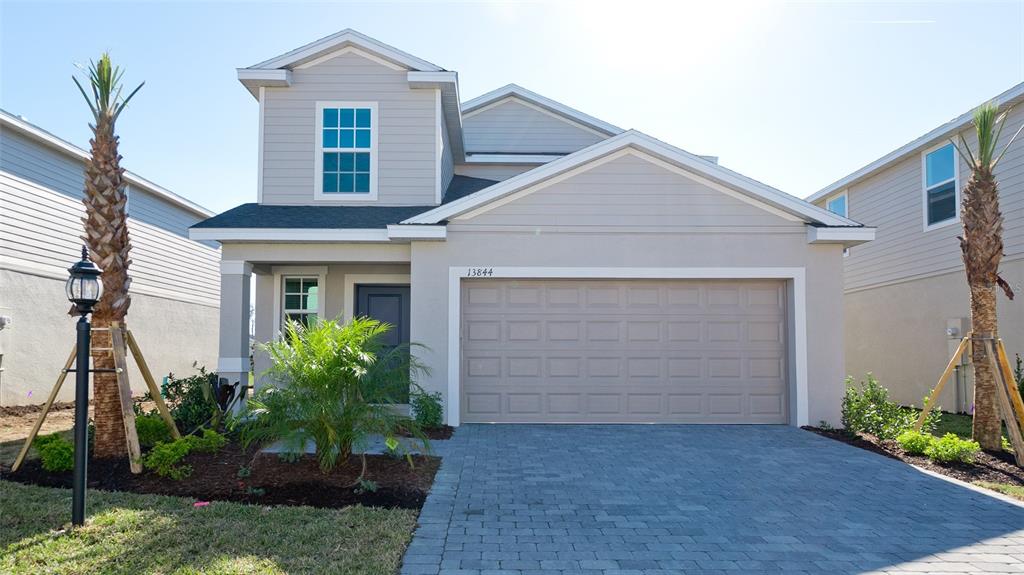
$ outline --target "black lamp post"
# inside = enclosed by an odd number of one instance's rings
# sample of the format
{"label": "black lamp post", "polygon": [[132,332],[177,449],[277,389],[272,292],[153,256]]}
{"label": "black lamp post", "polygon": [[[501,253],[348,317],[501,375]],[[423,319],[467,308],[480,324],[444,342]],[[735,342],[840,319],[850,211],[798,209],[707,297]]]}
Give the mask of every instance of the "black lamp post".
{"label": "black lamp post", "polygon": [[69,278],[66,284],[66,296],[75,305],[80,317],[77,326],[76,379],[74,441],[74,464],[73,481],[72,524],[77,526],[84,524],[85,512],[85,499],[88,452],[88,439],[87,434],[88,416],[91,326],[87,317],[102,295],[103,287],[100,278],[102,270],[89,260],[87,247],[82,247],[82,259],[69,268]]}

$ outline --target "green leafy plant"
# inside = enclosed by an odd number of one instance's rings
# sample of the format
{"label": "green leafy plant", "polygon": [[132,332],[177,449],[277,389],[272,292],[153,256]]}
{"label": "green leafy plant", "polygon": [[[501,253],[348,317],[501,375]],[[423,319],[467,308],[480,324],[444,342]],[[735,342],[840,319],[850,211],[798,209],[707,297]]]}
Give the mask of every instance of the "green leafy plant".
{"label": "green leafy plant", "polygon": [[914,455],[920,455],[924,454],[929,445],[937,439],[931,434],[912,430],[908,430],[900,434],[896,439],[904,450],[908,453]]}
{"label": "green leafy plant", "polygon": [[[842,424],[849,433],[867,433],[882,439],[894,439],[903,432],[912,428],[919,414],[915,410],[906,408],[889,399],[887,389],[880,384],[870,372],[863,383],[857,386],[851,376],[846,378],[846,389],[842,402]],[[937,410],[932,410],[922,427],[922,431],[931,431],[938,424],[941,413]]]}
{"label": "green leafy plant", "polygon": [[947,433],[943,437],[935,439],[928,445],[924,452],[928,457],[934,461],[941,462],[952,462],[973,463],[976,455],[980,450],[980,446],[978,442],[969,440],[965,440],[952,433]]}
{"label": "green leafy plant", "polygon": [[409,389],[415,376],[427,372],[406,347],[391,348],[384,345],[382,336],[390,329],[389,325],[367,318],[357,318],[344,325],[323,319],[309,327],[289,321],[282,339],[260,346],[270,355],[272,366],[266,373],[271,381],[247,402],[247,421],[239,429],[243,443],[266,445],[280,441],[285,451],[303,453],[308,442],[313,441],[321,471],[328,472],[340,462],[346,462],[357,448],[365,447],[371,435],[393,437],[403,430],[410,432],[428,450],[427,440],[414,420],[399,414],[388,404],[394,401],[387,389],[395,389],[395,381],[402,381]]}
{"label": "green leafy plant", "polygon": [[443,409],[441,395],[439,392],[430,393],[418,388],[411,393],[410,400],[412,411],[416,422],[422,429],[433,429],[440,428],[443,423]]}
{"label": "green leafy plant", "polygon": [[358,483],[358,487],[354,490],[356,494],[371,493],[375,493],[379,487],[377,483],[371,480],[363,479],[359,479],[357,483]]}
{"label": "green leafy plant", "polygon": [[1003,450],[1009,452],[1013,453],[1013,448],[1011,443],[1005,436],[1001,438],[1001,446]]}
{"label": "green leafy plant", "polygon": [[291,464],[296,463],[300,461],[304,453],[294,452],[278,452],[277,456],[280,461]]}
{"label": "green leafy plant", "polygon": [[156,444],[153,448],[143,459],[144,467],[152,470],[161,477],[168,477],[174,480],[181,480],[191,475],[192,469],[190,465],[179,465],[181,460],[190,452],[191,446],[188,436],[171,442]]}
{"label": "green leafy plant", "polygon": [[47,471],[54,473],[70,471],[74,469],[74,448],[72,443],[56,432],[45,436],[38,436],[33,443],[39,453],[42,467]]}
{"label": "green leafy plant", "polygon": [[251,468],[247,466],[241,466],[236,473],[237,477],[242,479],[247,478],[251,476],[252,472]]}
{"label": "green leafy plant", "polygon": [[[216,427],[220,413],[219,407],[215,399],[211,382],[216,380],[217,374],[213,372],[207,372],[205,367],[199,366],[195,375],[179,379],[172,373],[168,375],[166,380],[161,386],[161,393],[172,415],[183,433],[191,433],[207,425]],[[147,392],[146,399],[153,399]],[[157,413],[151,410],[151,414]]]}
{"label": "green leafy plant", "polygon": [[1020,395],[1024,398],[1024,361],[1019,354],[1015,354],[1015,364],[1013,373]]}
{"label": "green leafy plant", "polygon": [[154,414],[136,415],[136,429],[140,445],[145,448],[150,448],[160,442],[169,442],[172,438],[171,433],[167,425],[159,415]]}
{"label": "green leafy plant", "polygon": [[184,438],[188,443],[191,451],[206,453],[213,453],[224,447],[228,441],[225,436],[211,429],[204,429],[201,436],[191,435]]}

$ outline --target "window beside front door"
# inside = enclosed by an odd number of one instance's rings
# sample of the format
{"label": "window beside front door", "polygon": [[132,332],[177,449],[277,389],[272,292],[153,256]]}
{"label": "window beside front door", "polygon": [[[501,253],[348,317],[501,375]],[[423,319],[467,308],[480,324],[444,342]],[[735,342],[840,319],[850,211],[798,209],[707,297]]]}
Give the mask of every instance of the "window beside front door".
{"label": "window beside front door", "polygon": [[950,143],[936,148],[924,154],[923,161],[924,201],[924,230],[928,230],[947,225],[958,221],[958,213],[959,193],[957,179],[958,168],[955,147]]}
{"label": "window beside front door", "polygon": [[315,198],[325,200],[376,200],[377,188],[376,158],[378,123],[376,103],[340,102],[317,102]]}

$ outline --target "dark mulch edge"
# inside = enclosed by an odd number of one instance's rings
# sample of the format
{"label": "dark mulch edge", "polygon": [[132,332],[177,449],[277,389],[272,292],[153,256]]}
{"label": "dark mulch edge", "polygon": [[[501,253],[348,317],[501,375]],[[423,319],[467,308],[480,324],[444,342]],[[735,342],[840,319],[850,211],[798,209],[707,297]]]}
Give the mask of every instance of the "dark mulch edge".
{"label": "dark mulch edge", "polygon": [[[354,505],[418,510],[422,507],[440,463],[440,457],[415,455],[412,468],[407,460],[381,455],[366,455],[367,471],[365,478],[377,484],[377,491],[365,491],[353,486],[361,471],[361,459],[355,455],[326,474],[320,471],[315,455],[304,455],[294,462],[287,462],[274,453],[263,453],[230,444],[215,454],[190,453],[183,462],[193,468],[191,476],[179,481],[161,477],[148,470],[138,475],[131,474],[127,458],[90,460],[88,468],[88,487],[92,489],[188,497],[203,501],[227,501],[263,505],[307,506],[323,508],[342,508]],[[40,459],[28,459],[15,474],[6,465],[0,471],[0,479],[27,484],[52,487],[71,487],[72,473],[51,473],[42,469]],[[239,477],[241,467],[250,470],[248,475]]]}
{"label": "dark mulch edge", "polygon": [[897,442],[893,440],[882,440],[866,434],[852,434],[843,430],[827,429],[811,426],[803,426],[804,430],[919,467],[944,475],[970,483],[981,482],[1007,483],[1024,486],[1024,469],[1015,465],[1013,455],[1004,451],[998,452],[983,451],[978,454],[974,464],[952,463],[936,463],[924,456],[907,454]]}

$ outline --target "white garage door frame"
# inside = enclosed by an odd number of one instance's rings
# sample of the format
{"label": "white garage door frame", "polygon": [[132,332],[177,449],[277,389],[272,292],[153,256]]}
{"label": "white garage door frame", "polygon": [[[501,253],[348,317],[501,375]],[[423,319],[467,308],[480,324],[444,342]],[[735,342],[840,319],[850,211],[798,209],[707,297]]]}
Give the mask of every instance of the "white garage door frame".
{"label": "white garage door frame", "polygon": [[447,418],[449,426],[460,425],[461,377],[461,292],[463,279],[502,279],[700,279],[704,280],[727,279],[780,279],[789,281],[792,294],[791,317],[793,332],[791,337],[793,365],[792,391],[795,391],[795,417],[791,417],[790,424],[798,426],[807,425],[809,408],[807,364],[806,296],[805,267],[732,267],[664,268],[636,267],[626,268],[604,267],[521,267],[453,266],[449,268],[449,286],[448,349],[447,365],[448,371]]}

